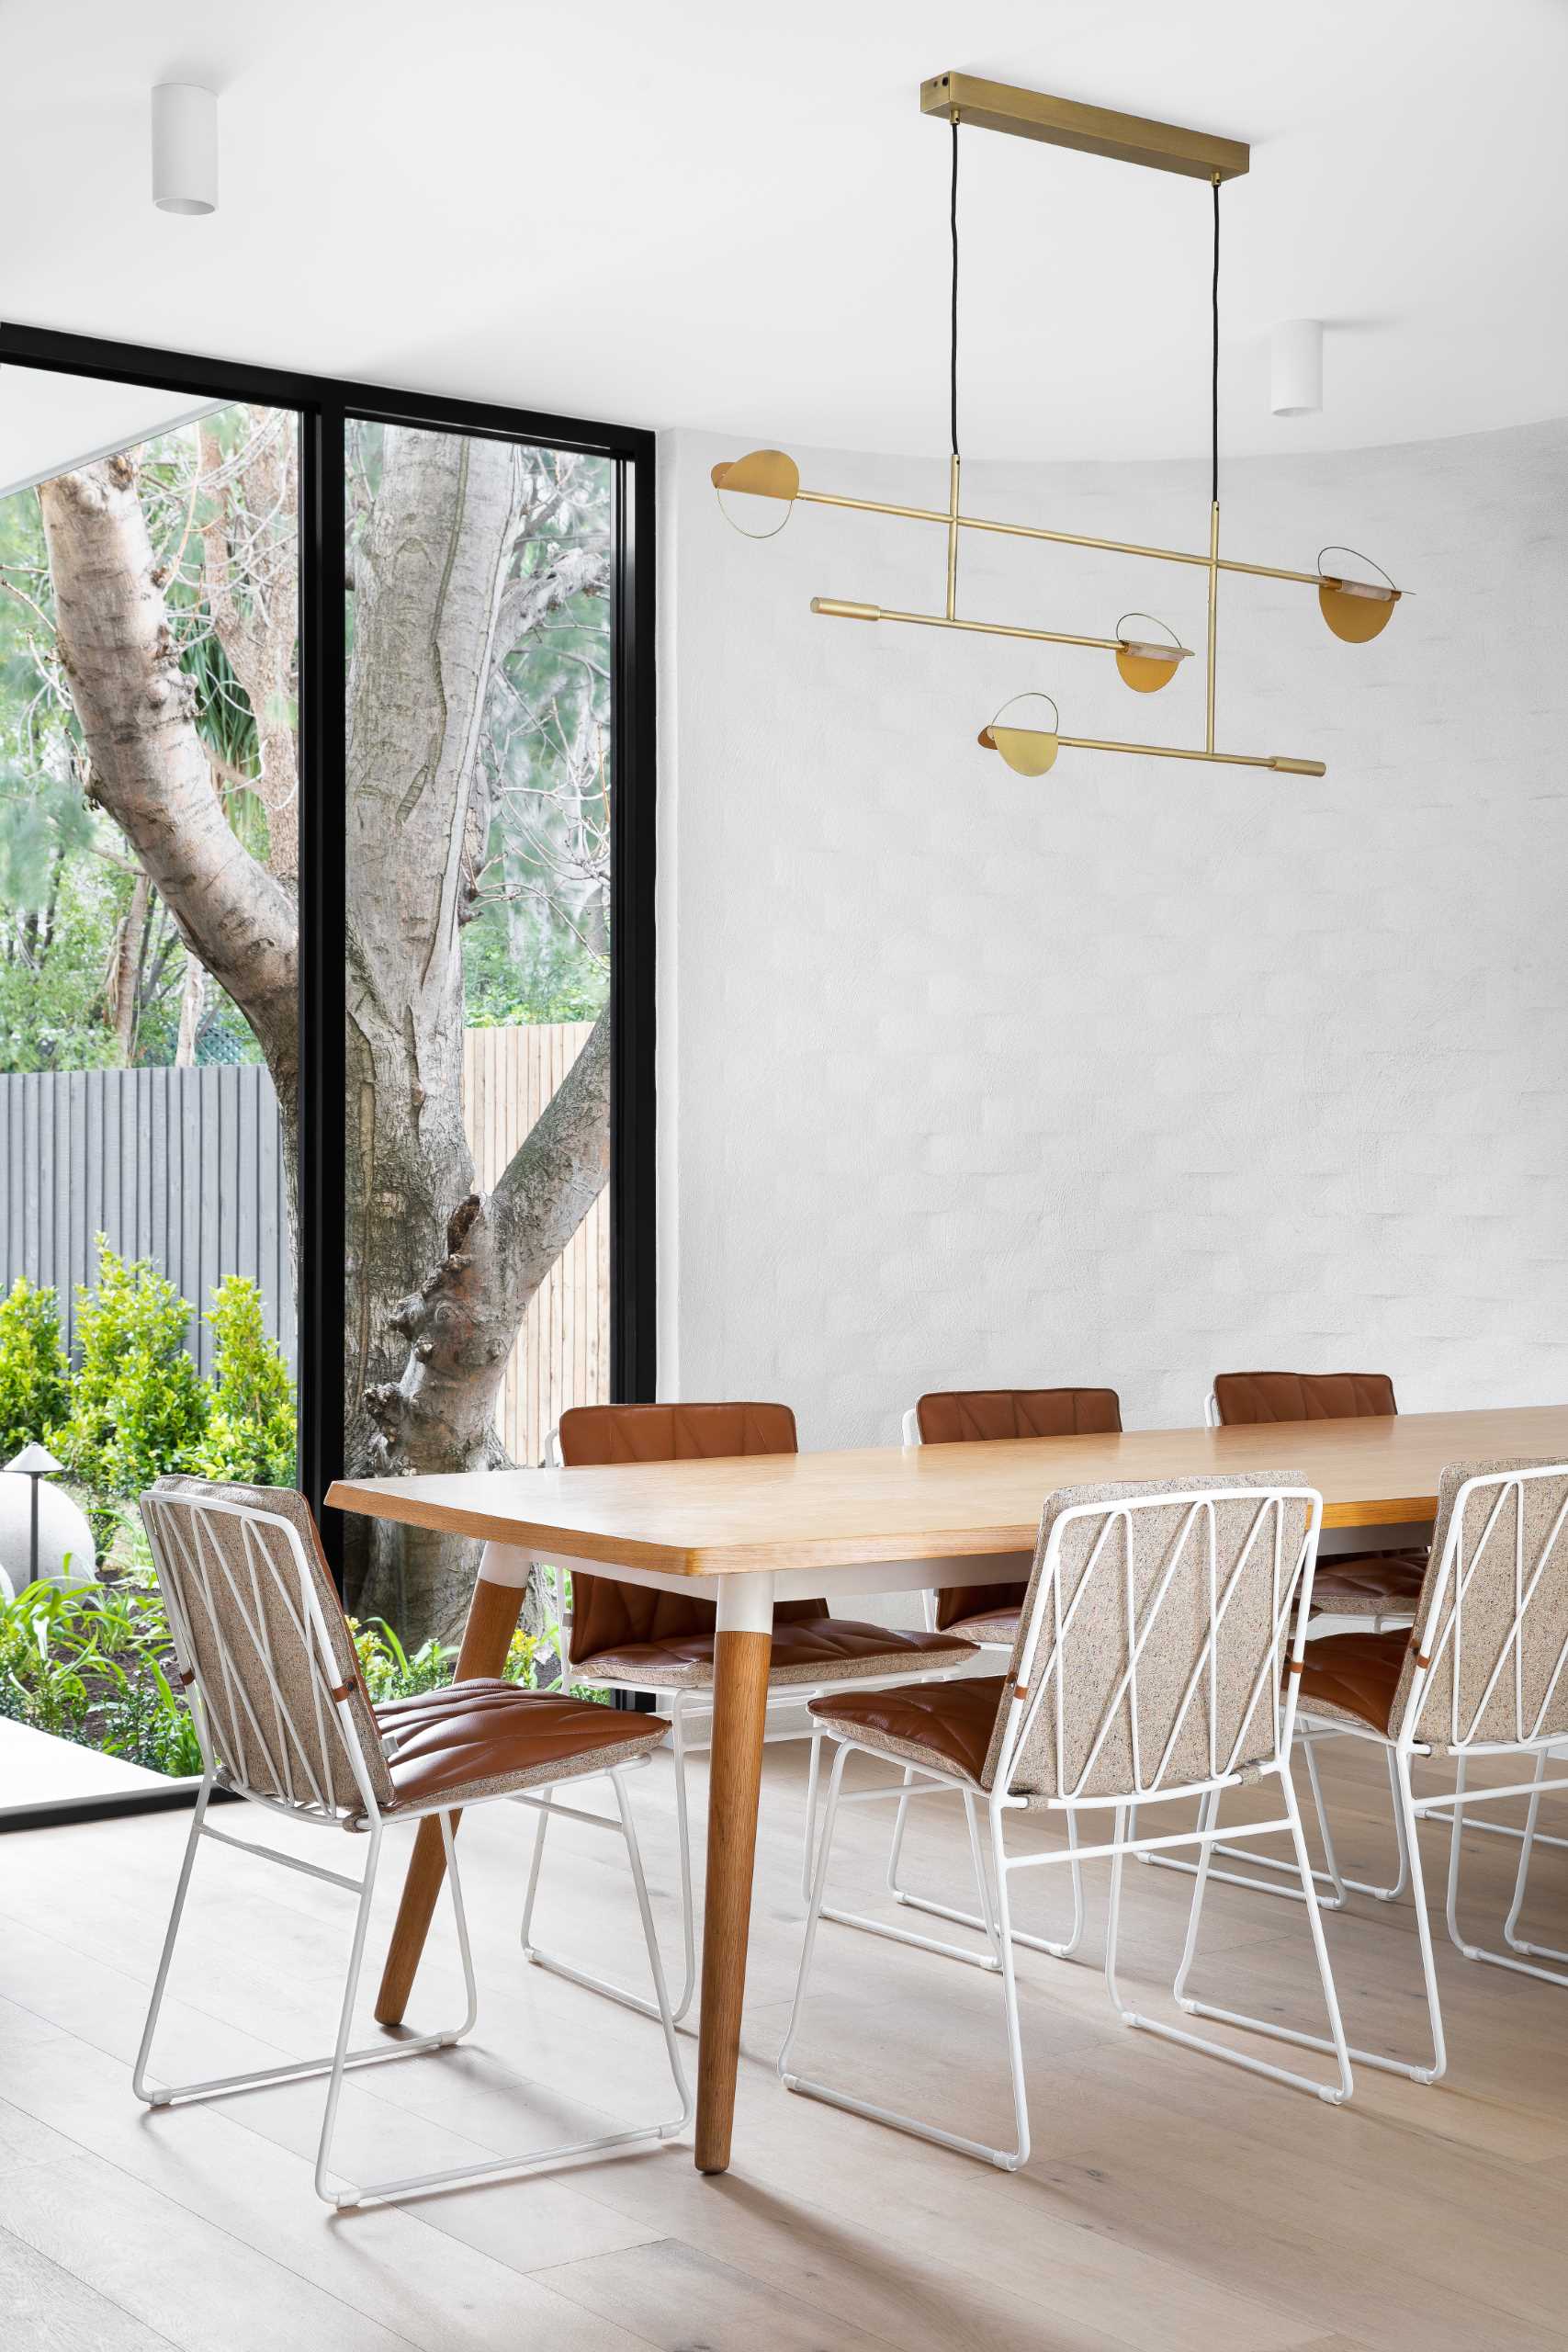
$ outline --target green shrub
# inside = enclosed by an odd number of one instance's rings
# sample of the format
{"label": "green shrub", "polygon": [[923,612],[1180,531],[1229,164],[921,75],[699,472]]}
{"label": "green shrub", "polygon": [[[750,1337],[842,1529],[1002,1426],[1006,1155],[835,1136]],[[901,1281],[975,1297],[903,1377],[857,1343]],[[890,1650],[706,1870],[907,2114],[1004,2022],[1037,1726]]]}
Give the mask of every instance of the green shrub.
{"label": "green shrub", "polygon": [[212,1305],[206,1317],[217,1338],[216,1365],[205,1432],[192,1455],[192,1465],[202,1476],[289,1487],[295,1483],[296,1408],[287,1365],[276,1345],[265,1331],[262,1295],[253,1282],[233,1274],[214,1290]]}
{"label": "green shrub", "polygon": [[0,1601],[0,1714],[174,1776],[198,1774],[203,1768],[194,1722],[166,1677],[165,1663],[173,1645],[149,1555],[99,1584],[66,1590],[45,1580],[28,1587],[10,1602]]}
{"label": "green shrub", "polygon": [[362,1622],[350,1617],[347,1621],[371,1703],[412,1695],[445,1686],[452,1678],[457,1652],[430,1636],[411,1657],[392,1627],[382,1617]]}
{"label": "green shrub", "polygon": [[[364,1679],[372,1704],[445,1687],[452,1679],[457,1650],[429,1636],[411,1657],[387,1620],[378,1617],[362,1622],[349,1617],[348,1623]],[[527,1688],[536,1687],[539,1638],[518,1628],[513,1635],[503,1673],[505,1679]]]}
{"label": "green shrub", "polygon": [[148,1261],[126,1261],[98,1235],[98,1281],[96,1290],[78,1289],[78,1328],[82,1359],[73,1384],[70,1416],[59,1430],[55,1447],[72,1472],[101,1496],[138,1496],[161,1475],[191,1467],[208,1423],[210,1396],[185,1346],[192,1309]]}
{"label": "green shrub", "polygon": [[60,1423],[70,1411],[69,1364],[61,1341],[55,1290],[33,1285],[19,1276],[0,1304],[0,1461],[9,1460],[30,1441],[45,1442],[46,1432]]}

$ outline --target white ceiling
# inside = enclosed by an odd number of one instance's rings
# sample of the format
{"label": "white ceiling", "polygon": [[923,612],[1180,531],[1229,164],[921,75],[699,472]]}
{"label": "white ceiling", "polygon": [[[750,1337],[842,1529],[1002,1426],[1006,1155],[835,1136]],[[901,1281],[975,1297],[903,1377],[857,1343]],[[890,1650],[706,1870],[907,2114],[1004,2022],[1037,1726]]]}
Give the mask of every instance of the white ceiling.
{"label": "white ceiling", "polygon": [[215,402],[194,403],[187,395],[13,366],[0,367],[0,499],[92,459],[121,450],[213,412]]}
{"label": "white ceiling", "polygon": [[[804,0],[768,13],[726,1],[265,0],[246,10],[166,0],[152,11],[104,0],[0,12],[0,74],[9,204],[0,313],[42,325],[652,425],[692,424],[742,437],[916,451],[946,445],[946,131],[917,111],[921,78],[953,67],[1251,140],[1253,173],[1224,192],[1224,444],[1235,451],[1311,449],[1451,435],[1567,413],[1568,11],[1548,0]],[[1193,183],[976,131],[964,134],[964,447],[973,456],[1165,456],[1206,448],[1209,190]],[[148,198],[148,89],[163,78],[204,80],[220,91],[221,206],[210,220],[161,216]],[[1328,321],[1323,416],[1279,421],[1268,413],[1266,332],[1296,314]]]}

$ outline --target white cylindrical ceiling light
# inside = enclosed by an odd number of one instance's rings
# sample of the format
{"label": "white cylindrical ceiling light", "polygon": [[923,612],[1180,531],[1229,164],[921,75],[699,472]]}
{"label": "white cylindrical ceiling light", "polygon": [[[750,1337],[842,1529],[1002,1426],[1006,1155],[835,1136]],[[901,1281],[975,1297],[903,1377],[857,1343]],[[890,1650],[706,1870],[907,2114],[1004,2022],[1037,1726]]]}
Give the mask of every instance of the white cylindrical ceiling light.
{"label": "white cylindrical ceiling light", "polygon": [[1323,322],[1313,319],[1298,319],[1276,324],[1271,335],[1271,412],[1278,416],[1292,416],[1317,413],[1322,406]]}
{"label": "white cylindrical ceiling light", "polygon": [[152,93],[152,199],[158,209],[179,215],[205,215],[215,211],[218,200],[217,99],[212,91],[187,84],[156,85]]}

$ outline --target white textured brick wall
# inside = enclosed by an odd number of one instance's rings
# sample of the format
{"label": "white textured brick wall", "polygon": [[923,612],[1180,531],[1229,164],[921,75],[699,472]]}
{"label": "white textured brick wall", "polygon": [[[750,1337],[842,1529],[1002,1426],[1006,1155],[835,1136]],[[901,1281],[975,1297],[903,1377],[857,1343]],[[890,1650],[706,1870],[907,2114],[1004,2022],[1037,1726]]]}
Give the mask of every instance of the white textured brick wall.
{"label": "white textured brick wall", "polygon": [[[1568,1058],[1568,423],[1437,444],[1231,467],[1225,480],[1226,551],[1311,570],[1320,542],[1342,535],[1414,590],[1376,645],[1353,650],[1329,638],[1308,589],[1227,579],[1221,593],[1221,746],[1325,758],[1325,781],[1067,752],[1039,784],[1014,778],[974,737],[1009,693],[1047,686],[1070,733],[1199,739],[1202,660],[1158,698],[1129,695],[1102,654],[813,618],[812,593],[940,609],[943,540],[934,528],[800,508],[772,545],[749,545],[723,525],[706,475],[718,446],[671,435],[665,454],[660,1062],[663,1393],[774,1396],[795,1402],[807,1445],[894,1441],[901,1408],[927,1385],[1075,1381],[1114,1385],[1129,1427],[1192,1422],[1216,1368],[1387,1368],[1407,1409],[1568,1397],[1567,1062]],[[1146,605],[1202,646],[1201,573],[972,537],[964,545],[961,610],[1110,634],[1123,607]],[[1189,548],[1206,539],[1202,469],[965,466],[970,509]],[[807,483],[941,503],[945,467],[809,454]]]}

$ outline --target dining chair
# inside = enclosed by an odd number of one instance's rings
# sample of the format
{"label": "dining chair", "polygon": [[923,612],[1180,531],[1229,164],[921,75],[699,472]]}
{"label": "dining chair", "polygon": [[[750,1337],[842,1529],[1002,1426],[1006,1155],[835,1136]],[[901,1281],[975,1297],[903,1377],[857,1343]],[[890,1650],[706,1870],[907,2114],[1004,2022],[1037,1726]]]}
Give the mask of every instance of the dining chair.
{"label": "dining chair", "polygon": [[[1060,1386],[1048,1388],[929,1391],[904,1415],[903,1434],[906,1445],[1038,1439],[1092,1433],[1118,1433],[1122,1430],[1117,1392],[1104,1387]],[[1026,1582],[1015,1580],[980,1588],[944,1588],[924,1595],[931,1630],[954,1633],[979,1647],[1011,1651],[1027,1588]]]}
{"label": "dining chair", "polygon": [[[696,1984],[694,1911],[686,1759],[710,1745],[716,1638],[716,1604],[705,1599],[649,1590],[573,1568],[568,1606],[560,1570],[551,1569],[562,1679],[651,1698],[668,1713],[674,1772],[683,1957],[682,1988],[672,2011],[678,2022],[690,2007]],[[798,1451],[793,1410],[776,1402],[591,1405],[564,1412],[547,1450],[558,1464],[568,1468],[624,1463],[792,1454]],[[831,1615],[826,1600],[806,1599],[774,1606],[769,1697],[805,1702],[845,1684],[888,1683],[969,1664],[973,1648],[955,1634],[900,1630]],[[547,1804],[540,1814],[523,1920],[523,1946],[528,1960],[636,2008],[647,2007],[642,1998],[541,1947],[532,1935],[539,1862],[549,1816]],[[767,1741],[811,1738],[802,1865],[803,1896],[808,1894],[817,1808],[819,1739],[811,1723],[770,1727]]]}
{"label": "dining chair", "polygon": [[[679,2133],[693,2113],[624,1778],[663,1740],[666,1723],[493,1680],[475,1680],[372,1706],[308,1503],[290,1490],[164,1476],[141,1500],[171,1636],[176,1674],[192,1711],[204,1768],[132,2079],[136,2097],[156,2109],[324,2075],[328,2086],[313,2173],[317,2194],[341,2210],[536,2169],[571,2156]],[[457,2044],[477,2021],[477,1986],[453,1833],[460,1810],[500,1800],[547,1805],[559,1786],[606,1775],[617,1804],[614,1819],[570,1806],[571,1817],[614,1829],[625,1846],[645,1939],[664,2045],[681,2106],[673,2117],[516,2156],[341,2188],[328,2187],[341,2091],[347,2072]],[[198,1849],[208,1839],[344,1889],[358,1899],[331,2054],[205,2080],[148,2086],[152,2052]],[[434,1815],[439,1817],[466,1996],[459,2023],[411,2039],[351,2050],[349,2037],[385,1830]],[[359,1878],[212,1826],[207,1813],[215,1789],[297,1824],[365,1838],[366,1864]]]}
{"label": "dining chair", "polygon": [[[1338,2103],[1352,2091],[1351,2070],[1289,1762],[1322,1506],[1318,1494],[1284,1474],[1066,1488],[1046,1498],[1018,1636],[1005,1675],[930,1682],[883,1694],[841,1692],[811,1702],[836,1747],[794,2003],[777,2066],[786,2087],[1013,2171],[1028,2158],[1030,2138],[1009,1887],[1017,1872],[1065,1861],[1066,1848],[1008,1853],[1005,1824],[1019,1810],[1111,1816],[1109,1832],[1078,1848],[1079,1860],[1111,1860],[1105,1972],[1109,1996],[1123,2023]],[[908,1800],[903,1781],[844,1792],[844,1767],[852,1752],[917,1770],[917,1796],[955,1794],[964,1804],[979,1901],[1002,1986],[1015,2143],[1000,2148],[853,2095],[792,2065],[815,1953],[840,1804]],[[1237,1829],[1243,1838],[1290,1831],[1337,2064],[1332,2082],[1308,2076],[1127,2007],[1116,1976],[1122,1864],[1128,1851],[1190,1844],[1205,1855],[1215,1839],[1217,1802],[1226,1790],[1259,1781],[1278,1789],[1279,1815]],[[1172,1807],[1198,1800],[1196,1825],[1135,1837],[1130,1809]],[[1195,1885],[1178,1985],[1192,1960],[1206,1880]],[[1250,2018],[1255,2031],[1276,2033],[1270,2019]]]}
{"label": "dining chair", "polygon": [[[1120,1397],[1110,1388],[1063,1386],[1047,1388],[929,1391],[903,1414],[902,1439],[907,1446],[1032,1439],[1086,1433],[1120,1433]],[[928,1628],[955,1634],[979,1650],[1011,1655],[1028,1583],[1012,1579],[987,1587],[929,1589],[922,1595]],[[979,1930],[986,1923],[972,1912],[915,1894],[899,1883],[908,1807],[901,1804],[895,1816],[885,1883],[887,1892],[898,1905]],[[1075,1860],[1071,1866],[1072,1925],[1066,1938],[1050,1939],[1014,1928],[1014,1941],[1057,1957],[1070,1957],[1081,1941],[1086,1919],[1081,1872]],[[868,1915],[836,1910],[829,1917],[987,1967],[991,1959],[928,1938],[902,1936]],[[1077,1821],[1068,1814],[1068,1845],[1077,1844]]]}
{"label": "dining chair", "polygon": [[[1397,1416],[1393,1380],[1383,1374],[1307,1374],[1250,1371],[1216,1375],[1208,1403],[1213,1427]],[[1427,1564],[1427,1551],[1396,1548],[1321,1558],[1315,1583],[1315,1607],[1319,1615],[1368,1621],[1373,1631],[1411,1623]]]}
{"label": "dining chair", "polygon": [[[1299,1710],[1312,1724],[1379,1745],[1388,1753],[1410,1881],[1434,2055],[1428,2064],[1352,2047],[1356,2060],[1429,2084],[1443,2075],[1447,2057],[1417,1831],[1423,1818],[1450,1818],[1446,1920],[1450,1939],[1465,1958],[1565,1984],[1568,1975],[1538,1962],[1568,1956],[1517,1939],[1515,1929],[1525,1894],[1540,1795],[1568,1788],[1568,1778],[1546,1778],[1551,1752],[1568,1737],[1568,1463],[1453,1464],[1443,1471],[1430,1561],[1418,1600],[1416,1633],[1344,1634],[1308,1643],[1300,1680]],[[1480,1807],[1521,1795],[1530,1800],[1514,1894],[1503,1930],[1506,1951],[1467,1940],[1459,1920],[1462,1832]],[[1478,1788],[1466,1785],[1469,1760],[1514,1757],[1534,1759],[1532,1778]],[[1417,1798],[1411,1780],[1415,1762],[1448,1759],[1455,1765],[1453,1792]],[[1194,2002],[1196,2013],[1219,2018],[1228,2013]],[[1338,1877],[1331,1842],[1328,1867]]]}
{"label": "dining chair", "polygon": [[[1222,1427],[1396,1416],[1397,1407],[1391,1377],[1381,1373],[1305,1374],[1288,1372],[1243,1372],[1216,1374],[1205,1407],[1208,1426]],[[1314,1614],[1308,1640],[1348,1630],[1381,1632],[1411,1624],[1427,1560],[1425,1550],[1394,1549],[1320,1557],[1314,1582]],[[1221,1843],[1214,1854],[1251,1863],[1251,1872],[1238,1873],[1210,1864],[1213,1877],[1294,1900],[1300,1896],[1290,1860],[1260,1853],[1245,1855]],[[1399,1840],[1394,1880],[1386,1884],[1340,1878],[1326,1871],[1317,1873],[1321,1902],[1331,1910],[1341,1906],[1346,1887],[1384,1903],[1397,1900],[1408,1883],[1408,1863],[1403,1842],[1403,1819],[1395,1794],[1394,1815]],[[1334,1735],[1303,1728],[1297,1733],[1325,1854],[1330,1839],[1315,1752],[1316,1740]],[[1179,1857],[1150,1856],[1145,1859],[1165,1867],[1191,1872],[1197,1865]]]}

